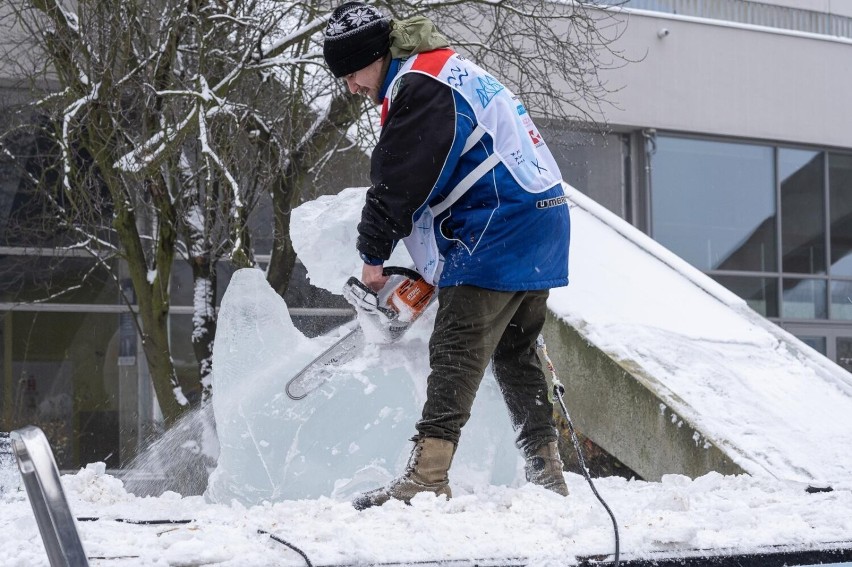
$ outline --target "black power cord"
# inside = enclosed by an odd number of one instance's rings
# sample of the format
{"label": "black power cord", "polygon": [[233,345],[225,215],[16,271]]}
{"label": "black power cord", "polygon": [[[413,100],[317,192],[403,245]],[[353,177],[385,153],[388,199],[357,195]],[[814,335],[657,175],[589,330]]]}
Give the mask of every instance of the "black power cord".
{"label": "black power cord", "polygon": [[[121,518],[106,518],[106,520],[137,525],[166,525],[189,524],[195,521],[191,519],[184,519],[178,520],[168,519],[146,520],[136,520]],[[98,517],[77,517],[76,520],[80,522],[92,522],[101,521],[102,519]]]}
{"label": "black power cord", "polygon": [[[178,520],[168,519],[144,520],[134,520],[122,518],[108,518],[108,520],[124,523],[139,525],[164,525],[187,524],[194,522],[196,520],[188,519],[182,519]],[[308,567],[313,567],[312,563],[307,556],[301,549],[285,540],[269,532],[258,529],[257,534],[268,535],[271,539],[288,547],[303,557]],[[98,517],[77,517],[76,520],[80,522],[95,522],[103,520]],[[94,557],[90,559],[114,559],[108,558]],[[130,557],[138,557],[136,556],[127,556]]]}
{"label": "black power cord", "polygon": [[286,546],[294,551],[303,557],[308,567],[313,567],[313,565],[306,554],[301,549],[285,540],[269,532],[262,530],[258,529],[257,533],[260,534],[267,535],[273,540]]}
{"label": "black power cord", "polygon": [[615,549],[613,567],[618,567],[620,555],[620,542],[618,526],[614,515],[610,508],[598,492],[589,474],[581,448],[571,419],[563,399],[565,388],[559,380],[556,374],[555,368],[547,353],[546,345],[541,334],[536,341],[536,347],[539,351],[544,359],[553,380],[553,392],[554,396],[559,403],[563,415],[567,423],[573,444],[578,457],[580,468],[593,493],[603,506],[609,515],[612,521],[614,531]]}

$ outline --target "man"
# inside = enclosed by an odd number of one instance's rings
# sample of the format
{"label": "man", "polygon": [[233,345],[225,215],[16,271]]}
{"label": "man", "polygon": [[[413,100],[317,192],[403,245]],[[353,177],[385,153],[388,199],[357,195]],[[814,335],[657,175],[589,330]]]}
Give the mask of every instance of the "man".
{"label": "man", "polygon": [[431,371],[427,384],[427,397],[406,471],[386,486],[360,495],[352,503],[358,510],[382,504],[392,498],[408,502],[415,494],[426,491],[451,497],[447,473],[486,366],[490,360],[517,434],[517,445],[525,456],[527,480],[567,496],[546,382],[534,345],[544,323],[549,288],[567,285],[570,219],[558,168],[522,103],[490,74],[447,47],[448,43],[424,17],[392,22],[376,9],[359,2],[347,2],[333,11],[324,34],[324,57],[334,75],[345,80],[350,92],[361,94],[382,105],[382,131],[371,157],[371,183],[358,228],[357,248],[363,261],[362,281],[377,292],[384,286],[383,264],[398,241],[404,241],[421,275],[438,286],[438,311],[429,347]]}

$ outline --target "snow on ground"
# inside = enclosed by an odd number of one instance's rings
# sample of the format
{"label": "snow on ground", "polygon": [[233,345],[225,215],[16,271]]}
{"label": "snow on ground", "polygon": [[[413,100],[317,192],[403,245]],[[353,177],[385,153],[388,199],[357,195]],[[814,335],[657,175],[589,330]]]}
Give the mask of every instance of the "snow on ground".
{"label": "snow on ground", "polygon": [[[673,408],[687,413],[712,434],[733,439],[760,471],[775,467],[795,472],[794,457],[813,457],[818,469],[805,469],[797,478],[838,478],[834,492],[808,494],[801,485],[761,474],[724,477],[713,472],[694,480],[673,474],[653,483],[612,478],[596,479],[596,486],[617,517],[623,558],[699,549],[758,551],[761,546],[790,545],[800,548],[820,548],[831,542],[852,542],[852,503],[847,448],[851,412],[845,408],[850,384],[825,363],[773,331],[734,297],[624,227],[610,231],[599,219],[607,216],[574,194],[573,285],[552,295],[550,309],[579,326],[601,348],[618,356],[637,360],[655,372],[668,372],[671,391],[690,393],[686,404]],[[304,565],[306,560],[267,534],[299,546],[314,565],[449,560],[504,562],[519,558],[534,566],[567,565],[573,558],[611,554],[615,549],[610,519],[581,476],[566,474],[571,495],[566,499],[529,484],[491,485],[451,469],[452,500],[421,495],[408,506],[395,502],[358,513],[341,494],[245,506],[233,500],[212,504],[200,496],[135,497],[97,463],[62,479],[74,516],[100,519],[77,522],[87,556],[124,559],[92,559],[92,565]],[[294,242],[314,284],[334,291],[361,266],[351,247],[351,225],[362,190],[346,190],[343,201],[327,198],[294,211]],[[31,508],[23,491],[5,476],[0,492],[0,545],[4,566],[48,566]],[[323,226],[324,239],[310,239],[322,210],[335,212],[340,224]],[[185,524],[135,524],[119,521],[192,520]],[[368,348],[359,365],[365,369],[381,355]],[[704,352],[706,360],[681,361],[686,352]],[[761,356],[761,352],[779,354],[789,369]],[[749,382],[729,369],[733,365],[758,379]],[[715,370],[731,385],[723,387],[711,379]],[[695,282],[707,292],[696,297]],[[649,253],[635,253],[638,241]],[[263,443],[291,442],[271,437]],[[657,261],[664,256],[668,269]]]}
{"label": "snow on ground", "polygon": [[[74,475],[64,475],[63,484],[74,516],[100,518],[77,523],[87,557],[125,557],[123,561],[92,560],[92,565],[132,565],[305,566],[304,558],[258,530],[272,534],[300,548],[314,565],[451,560],[503,560],[524,558],[530,566],[570,565],[573,558],[613,553],[612,523],[580,475],[566,474],[571,495],[565,499],[531,484],[516,488],[485,486],[457,493],[450,501],[425,495],[415,498],[410,507],[397,502],[357,513],[348,502],[325,497],[253,506],[207,504],[201,496],[183,497],[169,492],[158,498],[139,498],[124,492],[120,481],[103,473],[103,466],[92,465]],[[852,493],[845,491],[812,494],[780,482],[743,475],[725,477],[712,472],[695,480],[673,474],[656,483],[610,478],[596,480],[596,486],[612,509],[620,526],[622,558],[647,556],[650,552],[695,549],[733,549],[742,554],[768,545],[789,544],[805,548],[849,539],[852,529]],[[48,565],[29,504],[19,491],[0,496],[0,547],[3,551],[3,566],[35,567]],[[188,524],[137,525],[114,521],[193,520]]]}

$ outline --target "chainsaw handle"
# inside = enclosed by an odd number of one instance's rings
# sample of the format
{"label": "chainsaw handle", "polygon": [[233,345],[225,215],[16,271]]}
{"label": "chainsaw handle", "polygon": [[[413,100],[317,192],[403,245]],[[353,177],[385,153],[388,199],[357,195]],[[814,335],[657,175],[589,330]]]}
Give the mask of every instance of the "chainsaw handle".
{"label": "chainsaw handle", "polygon": [[418,272],[413,269],[395,266],[384,266],[383,269],[383,275],[388,276],[397,275],[405,277],[414,281],[418,281],[424,279]]}
{"label": "chainsaw handle", "polygon": [[[354,276],[351,276],[344,287],[344,291],[343,295],[350,304],[357,309],[361,309],[367,312],[381,312],[390,320],[396,319],[398,313],[392,309],[379,304],[378,294]],[[346,291],[352,289],[359,290],[354,293]],[[366,297],[370,297],[373,301],[366,301]]]}

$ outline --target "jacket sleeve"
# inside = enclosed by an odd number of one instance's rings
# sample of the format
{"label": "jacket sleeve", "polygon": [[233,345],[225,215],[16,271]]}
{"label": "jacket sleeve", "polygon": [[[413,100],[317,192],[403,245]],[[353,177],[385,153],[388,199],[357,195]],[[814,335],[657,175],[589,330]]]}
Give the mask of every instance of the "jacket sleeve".
{"label": "jacket sleeve", "polygon": [[456,129],[456,110],[452,88],[431,77],[417,73],[409,73],[400,79],[401,84],[391,104],[377,145],[371,156],[371,181],[358,230],[357,248],[363,257],[386,260],[390,255],[396,242],[411,233],[415,212],[428,201],[446,166],[454,141]]}

